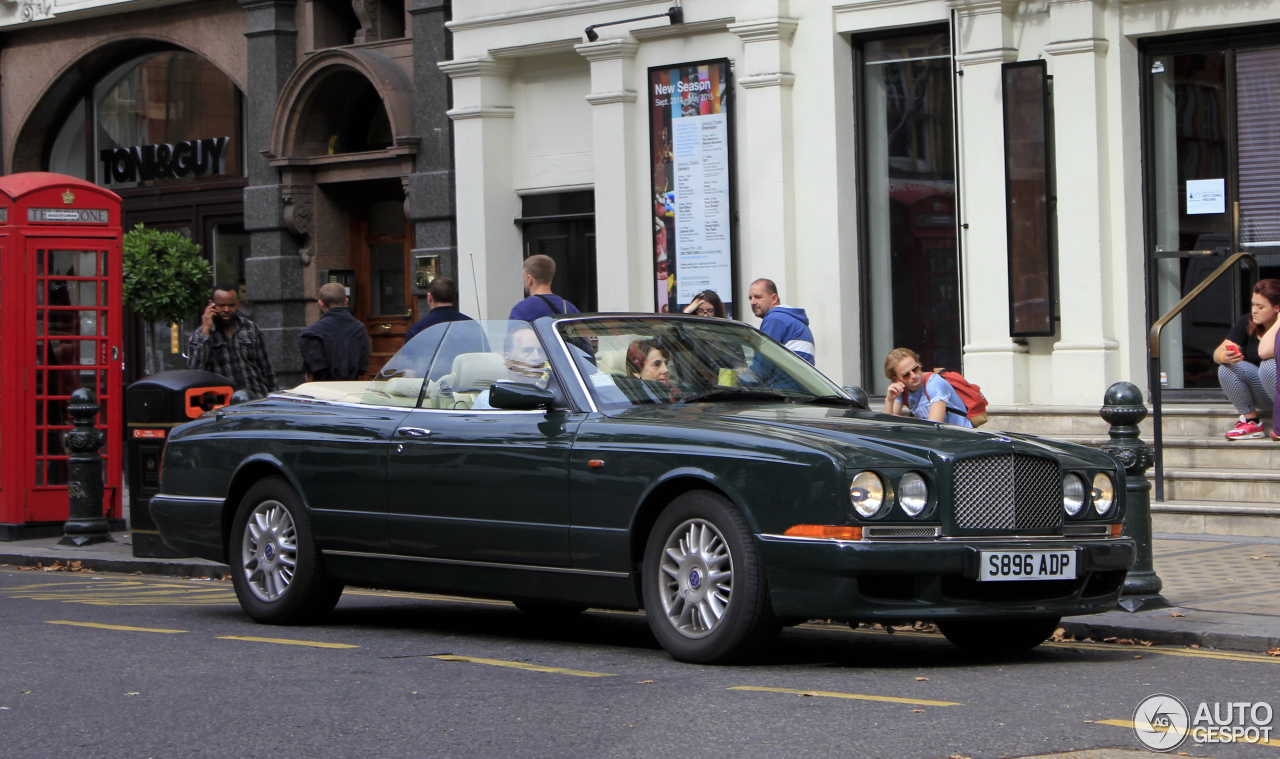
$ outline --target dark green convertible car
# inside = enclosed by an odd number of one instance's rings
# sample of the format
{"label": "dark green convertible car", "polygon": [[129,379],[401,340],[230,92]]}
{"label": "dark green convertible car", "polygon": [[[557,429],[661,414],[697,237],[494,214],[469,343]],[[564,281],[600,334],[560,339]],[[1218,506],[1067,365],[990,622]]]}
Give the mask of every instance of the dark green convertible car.
{"label": "dark green convertible car", "polygon": [[644,609],[657,640],[678,660],[709,663],[750,659],[786,625],[814,618],[861,622],[933,621],[953,643],[978,651],[1025,650],[1050,637],[1062,616],[1104,612],[1116,604],[1136,549],[1120,530],[1124,509],[1124,471],[1109,457],[1085,447],[1019,435],[977,431],[878,414],[761,332],[730,320],[606,313],[545,318],[535,322],[481,321],[440,324],[412,339],[370,383],[311,383],[266,399],[215,410],[173,432],[165,449],[160,493],[150,507],[163,539],[175,548],[231,565],[237,597],[252,619],[276,625],[316,621],[333,608],[346,584],[508,599],[529,613],[568,614],[594,608]]}

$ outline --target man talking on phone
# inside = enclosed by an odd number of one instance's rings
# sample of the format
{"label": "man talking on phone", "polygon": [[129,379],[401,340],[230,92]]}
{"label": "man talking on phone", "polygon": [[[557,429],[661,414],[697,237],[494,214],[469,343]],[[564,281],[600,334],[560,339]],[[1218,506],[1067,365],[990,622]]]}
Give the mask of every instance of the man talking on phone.
{"label": "man talking on phone", "polygon": [[277,389],[277,383],[260,330],[253,322],[238,315],[239,298],[234,285],[218,285],[213,290],[211,298],[203,313],[200,327],[193,332],[188,341],[188,368],[216,373],[231,379],[235,390],[245,390],[260,398]]}

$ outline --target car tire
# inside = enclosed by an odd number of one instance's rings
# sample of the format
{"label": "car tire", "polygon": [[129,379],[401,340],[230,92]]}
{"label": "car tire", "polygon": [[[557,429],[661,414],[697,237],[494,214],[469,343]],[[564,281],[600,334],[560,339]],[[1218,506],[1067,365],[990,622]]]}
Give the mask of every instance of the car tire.
{"label": "car tire", "polygon": [[747,523],[734,506],[725,497],[706,491],[691,491],[676,498],[659,516],[647,540],[641,568],[643,599],[649,624],[660,645],[676,660],[704,664],[719,664],[749,660],[759,655],[777,635],[781,626],[771,607],[768,587]]}
{"label": "car tire", "polygon": [[273,477],[256,482],[242,498],[233,523],[228,554],[235,593],[244,611],[257,622],[282,625],[303,624],[317,621],[333,610],[343,590],[343,585],[330,578],[324,566],[322,557],[314,541],[308,514],[296,492],[283,478]]}
{"label": "car tire", "polygon": [[937,622],[939,629],[951,643],[969,652],[984,655],[994,655],[1025,652],[1039,645],[1052,636],[1060,623],[1061,616],[1017,619],[942,620]]}
{"label": "car tire", "polygon": [[518,610],[528,615],[542,617],[564,617],[576,615],[586,611],[588,606],[580,604],[558,604],[545,602],[523,601],[512,601]]}

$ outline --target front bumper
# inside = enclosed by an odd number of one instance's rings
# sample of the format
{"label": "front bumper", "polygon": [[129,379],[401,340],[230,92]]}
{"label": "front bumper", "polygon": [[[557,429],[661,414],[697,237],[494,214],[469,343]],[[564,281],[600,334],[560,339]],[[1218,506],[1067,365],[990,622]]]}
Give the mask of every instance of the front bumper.
{"label": "front bumper", "polygon": [[[1124,579],[1135,559],[1136,547],[1133,539],[1044,539],[1028,540],[830,541],[757,534],[755,544],[770,586],[774,612],[783,618],[818,618],[857,622],[869,621],[892,622],[957,618],[1063,616],[1105,612],[1114,608],[1122,591]],[[978,582],[978,552],[982,550],[1031,550],[1076,551],[1078,571],[1076,579]]]}

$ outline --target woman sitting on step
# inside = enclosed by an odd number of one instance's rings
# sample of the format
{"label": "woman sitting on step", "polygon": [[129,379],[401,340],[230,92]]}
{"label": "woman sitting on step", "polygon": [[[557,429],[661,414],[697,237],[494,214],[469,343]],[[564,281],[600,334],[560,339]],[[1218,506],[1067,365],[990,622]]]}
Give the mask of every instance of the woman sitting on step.
{"label": "woman sitting on step", "polygon": [[[1261,356],[1260,349],[1263,336],[1277,324],[1280,313],[1280,279],[1261,279],[1254,287],[1251,302],[1251,313],[1241,317],[1232,328],[1227,337],[1214,352],[1213,359],[1218,365],[1218,376],[1224,392],[1240,414],[1239,422],[1224,435],[1228,440],[1261,439],[1266,435],[1258,413],[1273,413],[1277,378],[1275,357]],[[1274,338],[1268,345],[1270,355],[1274,349]],[[1277,439],[1273,430],[1272,439]]]}
{"label": "woman sitting on step", "polygon": [[[1280,318],[1277,318],[1260,340],[1258,351],[1260,359],[1270,359],[1273,364],[1276,356],[1280,354]],[[1277,378],[1270,387],[1264,387],[1264,392],[1270,392],[1273,396],[1273,428],[1271,434],[1272,441],[1280,443],[1280,437],[1275,430],[1280,429],[1280,378]]]}

